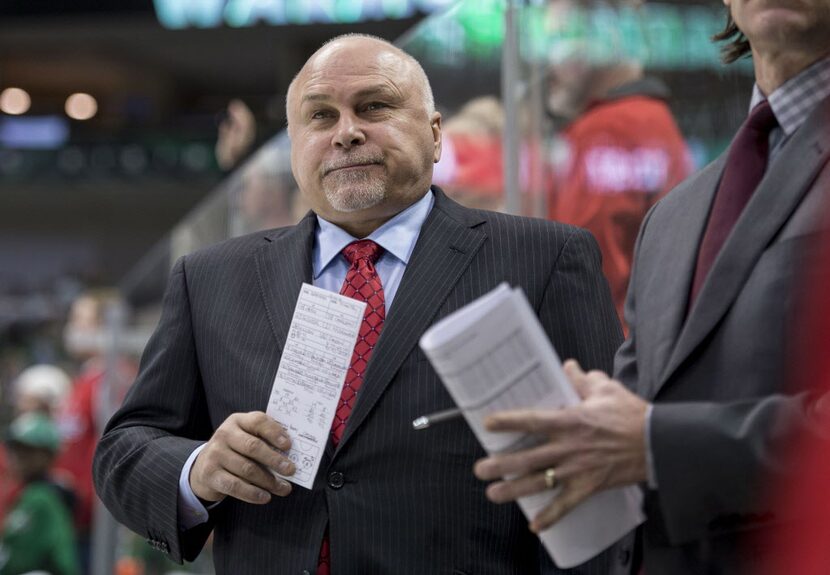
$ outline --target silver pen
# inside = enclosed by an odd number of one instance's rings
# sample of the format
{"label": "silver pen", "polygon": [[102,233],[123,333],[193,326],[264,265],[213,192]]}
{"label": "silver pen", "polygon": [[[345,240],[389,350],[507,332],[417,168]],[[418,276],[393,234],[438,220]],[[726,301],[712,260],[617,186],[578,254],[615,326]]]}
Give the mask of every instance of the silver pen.
{"label": "silver pen", "polygon": [[458,407],[449,409],[421,416],[412,421],[412,425],[415,430],[420,430],[425,429],[435,424],[455,419],[461,416],[463,412]]}

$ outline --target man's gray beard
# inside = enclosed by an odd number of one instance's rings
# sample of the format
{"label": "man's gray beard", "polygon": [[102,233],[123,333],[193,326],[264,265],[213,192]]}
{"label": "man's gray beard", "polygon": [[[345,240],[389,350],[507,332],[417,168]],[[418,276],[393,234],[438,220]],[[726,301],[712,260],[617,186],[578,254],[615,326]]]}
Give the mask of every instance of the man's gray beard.
{"label": "man's gray beard", "polygon": [[360,173],[330,173],[323,185],[323,190],[329,203],[338,212],[354,212],[372,207],[380,203],[385,198],[386,192],[383,180]]}

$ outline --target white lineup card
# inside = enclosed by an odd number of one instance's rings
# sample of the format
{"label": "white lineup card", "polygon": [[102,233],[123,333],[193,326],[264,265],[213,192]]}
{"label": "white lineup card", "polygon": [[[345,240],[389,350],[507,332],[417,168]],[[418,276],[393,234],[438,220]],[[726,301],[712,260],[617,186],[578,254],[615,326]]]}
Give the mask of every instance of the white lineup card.
{"label": "white lineup card", "polygon": [[286,429],[293,445],[287,455],[295,465],[296,469],[294,476],[282,478],[311,490],[328,438],[364,315],[366,303],[303,283],[296,306],[270,397],[266,412]]}

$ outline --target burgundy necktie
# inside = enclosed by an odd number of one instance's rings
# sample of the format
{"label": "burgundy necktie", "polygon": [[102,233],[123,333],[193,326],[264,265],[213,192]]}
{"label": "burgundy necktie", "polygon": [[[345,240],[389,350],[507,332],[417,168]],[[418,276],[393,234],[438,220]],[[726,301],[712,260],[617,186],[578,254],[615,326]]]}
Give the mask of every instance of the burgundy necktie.
{"label": "burgundy necktie", "polygon": [[778,124],[769,104],[766,100],[755,107],[739,131],[728,153],[726,165],[710,214],[708,222],[700,247],[688,306],[690,310],[719,252],[744,208],[763,177],[767,165],[770,132]]}
{"label": "burgundy necktie", "polygon": [[[331,429],[331,439],[334,446],[338,445],[355,401],[357,393],[363,382],[363,377],[370,357],[380,335],[385,318],[385,300],[382,284],[374,266],[384,249],[371,240],[359,240],[348,245],[341,251],[350,264],[340,294],[367,303],[359,333]],[[317,575],[330,575],[330,553],[328,531],[322,542],[318,565]]]}

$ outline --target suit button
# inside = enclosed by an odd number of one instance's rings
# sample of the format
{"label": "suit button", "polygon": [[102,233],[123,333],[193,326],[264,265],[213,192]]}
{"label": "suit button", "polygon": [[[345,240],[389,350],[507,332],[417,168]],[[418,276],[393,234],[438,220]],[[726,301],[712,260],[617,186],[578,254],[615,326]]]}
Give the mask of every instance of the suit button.
{"label": "suit button", "polygon": [[304,568],[301,575],[311,575],[311,572],[309,570],[305,569]]}
{"label": "suit button", "polygon": [[342,488],[345,482],[343,473],[336,471],[329,473],[328,481],[328,485],[333,489],[338,489]]}
{"label": "suit button", "polygon": [[628,565],[631,559],[632,552],[630,548],[626,547],[619,550],[618,557],[620,564],[624,566]]}

